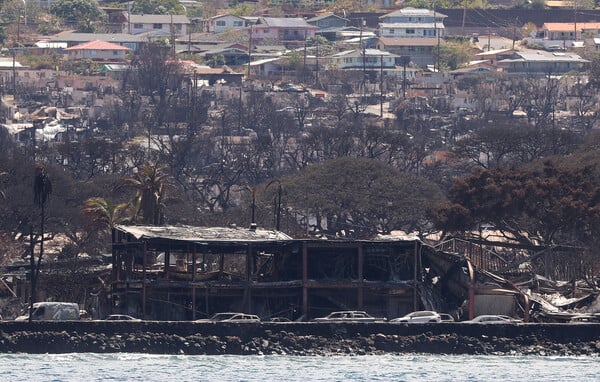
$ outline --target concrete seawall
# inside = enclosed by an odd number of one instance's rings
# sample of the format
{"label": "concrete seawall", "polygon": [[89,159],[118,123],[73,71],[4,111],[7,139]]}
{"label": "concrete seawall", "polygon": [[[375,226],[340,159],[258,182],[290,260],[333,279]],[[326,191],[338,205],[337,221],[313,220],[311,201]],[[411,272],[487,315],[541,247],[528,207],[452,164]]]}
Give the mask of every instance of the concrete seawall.
{"label": "concrete seawall", "polygon": [[132,322],[82,321],[52,322],[37,322],[31,323],[6,321],[0,323],[0,352],[55,353],[84,352],[136,352],[166,354],[284,354],[307,355],[403,353],[412,352],[450,354],[528,354],[551,355],[600,355],[600,324],[476,324],[454,323],[430,324],[353,323],[343,324],[313,323],[270,323],[252,324],[174,322],[154,321]]}

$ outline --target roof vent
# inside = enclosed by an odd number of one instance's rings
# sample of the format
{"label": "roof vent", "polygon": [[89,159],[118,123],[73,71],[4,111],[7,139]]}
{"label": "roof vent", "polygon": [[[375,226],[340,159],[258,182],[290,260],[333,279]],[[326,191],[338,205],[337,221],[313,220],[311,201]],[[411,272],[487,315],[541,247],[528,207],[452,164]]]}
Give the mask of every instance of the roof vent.
{"label": "roof vent", "polygon": [[251,223],[249,230],[252,231],[256,231],[257,227],[257,224],[255,223]]}

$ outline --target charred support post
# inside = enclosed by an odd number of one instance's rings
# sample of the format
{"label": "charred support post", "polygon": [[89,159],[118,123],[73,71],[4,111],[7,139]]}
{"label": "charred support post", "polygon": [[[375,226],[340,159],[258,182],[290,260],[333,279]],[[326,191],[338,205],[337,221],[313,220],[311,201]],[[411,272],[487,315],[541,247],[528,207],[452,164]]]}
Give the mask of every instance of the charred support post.
{"label": "charred support post", "polygon": [[418,272],[417,274],[418,260],[418,246],[419,248],[418,242],[415,241],[414,248],[414,254],[413,275],[413,311],[417,311],[418,310],[417,301],[417,278]]}
{"label": "charred support post", "polygon": [[[195,243],[193,244],[192,255],[192,275],[191,279],[193,283],[195,281],[197,264],[196,266],[197,256],[197,247]],[[196,288],[192,283],[191,287],[191,302],[192,316],[192,320],[196,320]]]}
{"label": "charred support post", "polygon": [[364,303],[364,293],[363,289],[364,285],[363,284],[364,278],[363,276],[364,258],[363,244],[359,242],[358,249],[358,292],[357,301],[358,309],[363,309]]}
{"label": "charred support post", "polygon": [[196,244],[193,244],[192,253],[192,274],[191,278],[192,282],[195,281],[196,273],[196,269],[197,253]]}
{"label": "charred support post", "polygon": [[[111,239],[112,243],[111,248],[111,260],[113,265],[111,271],[112,276],[112,280],[117,281],[119,280],[118,273],[118,267],[114,265],[119,263],[117,263],[117,252],[115,244],[116,244],[117,232],[115,228],[112,228],[111,233]],[[114,285],[113,287],[113,293],[114,291]]]}
{"label": "charred support post", "polygon": [[142,318],[145,319],[146,317],[146,286],[147,282],[146,275],[147,277],[146,270],[147,266],[146,262],[147,252],[147,244],[148,243],[144,242],[143,247],[143,251],[142,255],[143,257],[142,261],[143,269],[142,274],[143,272],[142,281]]}
{"label": "charred support post", "polygon": [[308,262],[308,256],[307,243],[303,242],[302,245],[302,312],[306,319],[308,319],[308,292],[307,288],[308,278],[307,272]]}
{"label": "charred support post", "polygon": [[191,305],[192,311],[192,320],[196,320],[196,287],[192,285],[191,291],[192,307]]}
{"label": "charred support post", "polygon": [[252,312],[251,307],[252,309],[251,299],[252,301],[252,256],[253,248],[252,244],[248,244],[246,255],[246,282],[244,294],[245,303],[244,304],[245,308],[245,312]]}
{"label": "charred support post", "polygon": [[167,279],[169,279],[169,275],[170,259],[170,248],[165,251],[164,268],[164,277]]}

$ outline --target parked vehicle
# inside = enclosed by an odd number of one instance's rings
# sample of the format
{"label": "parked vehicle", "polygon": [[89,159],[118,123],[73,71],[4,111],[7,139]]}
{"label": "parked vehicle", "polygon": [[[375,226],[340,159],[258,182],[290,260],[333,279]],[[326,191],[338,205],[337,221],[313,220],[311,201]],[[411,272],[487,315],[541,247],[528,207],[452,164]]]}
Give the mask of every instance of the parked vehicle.
{"label": "parked vehicle", "polygon": [[463,321],[466,323],[471,323],[492,324],[496,324],[501,323],[499,324],[515,323],[522,322],[522,320],[513,318],[509,316],[503,315],[481,315],[476,317],[471,320]]}
{"label": "parked vehicle", "polygon": [[442,322],[442,318],[441,318],[440,314],[434,311],[416,311],[405,315],[405,316],[393,319],[389,322],[398,323],[437,323]]}
{"label": "parked vehicle", "polygon": [[597,314],[579,314],[575,316],[572,317],[569,322],[572,323],[600,323],[600,314],[596,313]]}
{"label": "parked vehicle", "polygon": [[280,323],[287,322],[292,322],[289,318],[283,317],[274,317],[269,320],[271,322],[276,322]]}
{"label": "parked vehicle", "polygon": [[315,318],[310,321],[317,322],[328,322],[332,323],[339,322],[383,322],[387,320],[384,318],[379,318],[373,317],[367,313],[363,311],[335,311],[324,317]]}
{"label": "parked vehicle", "polygon": [[224,312],[220,313],[216,313],[211,317],[207,319],[200,319],[194,322],[222,322],[245,323],[257,323],[261,321],[259,317],[256,315],[234,312]]}
{"label": "parked vehicle", "polygon": [[440,315],[441,321],[442,322],[455,322],[455,320],[453,316],[449,314],[445,313],[437,313]]}
{"label": "parked vehicle", "polygon": [[[80,320],[80,310],[77,303],[59,302],[39,302],[33,304],[33,308],[31,316],[33,321],[55,321],[76,320]],[[29,308],[22,315],[17,317],[15,321],[29,321]]]}
{"label": "parked vehicle", "polygon": [[139,322],[143,320],[136,318],[129,315],[121,314],[113,314],[108,316],[103,320],[108,321],[134,321]]}

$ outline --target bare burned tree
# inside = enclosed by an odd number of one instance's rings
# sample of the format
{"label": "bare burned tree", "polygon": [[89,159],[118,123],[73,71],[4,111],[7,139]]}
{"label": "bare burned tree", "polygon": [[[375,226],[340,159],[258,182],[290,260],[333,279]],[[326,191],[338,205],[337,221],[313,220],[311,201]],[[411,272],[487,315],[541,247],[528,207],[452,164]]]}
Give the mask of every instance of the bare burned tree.
{"label": "bare burned tree", "polygon": [[135,55],[131,63],[131,68],[126,77],[123,88],[129,90],[138,90],[142,96],[148,97],[150,105],[150,109],[158,126],[161,125],[169,108],[171,100],[177,93],[181,86],[181,75],[179,66],[172,54],[171,48],[164,43],[156,42],[148,42],[142,46],[139,53]]}

